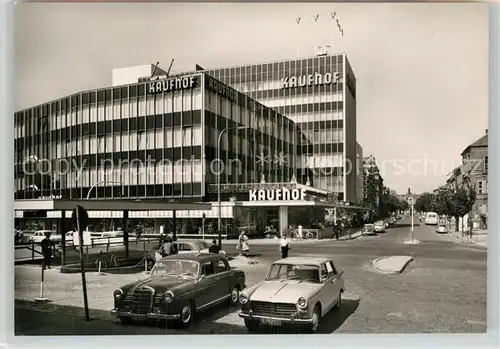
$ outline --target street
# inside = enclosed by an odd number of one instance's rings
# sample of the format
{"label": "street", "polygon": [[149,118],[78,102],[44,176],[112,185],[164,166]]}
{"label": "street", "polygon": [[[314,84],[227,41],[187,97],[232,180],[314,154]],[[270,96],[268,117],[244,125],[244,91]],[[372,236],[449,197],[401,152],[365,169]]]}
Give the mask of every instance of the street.
{"label": "street", "polygon": [[[346,290],[341,310],[329,312],[323,320],[318,333],[480,333],[486,331],[486,310],[487,250],[483,247],[462,243],[452,235],[439,235],[432,228],[415,221],[414,238],[422,242],[416,245],[404,244],[410,238],[410,219],[406,217],[384,233],[377,236],[362,236],[356,239],[343,241],[327,240],[292,243],[290,256],[330,254],[338,267],[344,270]],[[190,328],[182,330],[170,325],[144,324],[122,325],[108,312],[112,306],[112,293],[114,285],[137,276],[108,275],[99,277],[99,287],[92,288],[89,294],[92,321],[85,323],[81,304],[81,293],[67,297],[50,295],[61,291],[49,283],[63,276],[53,269],[47,280],[47,295],[55,300],[50,304],[37,304],[30,301],[37,296],[37,282],[29,277],[27,268],[16,267],[16,291],[15,335],[57,335],[166,334],[240,334],[248,333],[242,321],[237,315],[237,309],[224,304],[206,312],[198,314],[196,322]],[[251,252],[260,264],[246,274],[250,285],[264,278],[268,264],[280,258],[277,243],[254,244],[250,241]],[[401,274],[391,275],[376,273],[372,267],[372,261],[376,258],[393,255],[410,255],[415,259]],[[227,251],[234,249],[233,242],[225,242],[222,247]],[[89,276],[91,284],[97,276]],[[105,283],[113,284],[106,288]],[[74,289],[80,284],[73,284]]]}

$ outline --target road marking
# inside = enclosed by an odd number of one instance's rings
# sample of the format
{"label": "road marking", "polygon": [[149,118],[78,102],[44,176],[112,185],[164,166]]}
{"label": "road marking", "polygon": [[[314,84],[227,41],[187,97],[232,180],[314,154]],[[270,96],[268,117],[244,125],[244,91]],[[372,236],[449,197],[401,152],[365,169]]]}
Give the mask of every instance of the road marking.
{"label": "road marking", "polygon": [[243,319],[238,316],[238,314],[239,310],[236,311],[228,314],[212,322],[215,322],[213,323],[227,324],[235,326],[240,326],[245,327]]}

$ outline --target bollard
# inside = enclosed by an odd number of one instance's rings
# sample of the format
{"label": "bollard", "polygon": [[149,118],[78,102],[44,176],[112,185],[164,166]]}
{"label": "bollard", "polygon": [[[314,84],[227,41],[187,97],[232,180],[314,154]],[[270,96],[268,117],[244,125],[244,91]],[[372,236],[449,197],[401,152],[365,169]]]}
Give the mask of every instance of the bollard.
{"label": "bollard", "polygon": [[100,275],[106,275],[106,273],[101,271],[102,265],[101,259],[100,261],[99,259],[98,266],[98,270],[97,274]]}
{"label": "bollard", "polygon": [[42,269],[40,287],[40,297],[38,297],[34,298],[34,301],[40,303],[47,303],[52,301],[52,300],[46,297],[44,297],[44,268],[42,264]]}

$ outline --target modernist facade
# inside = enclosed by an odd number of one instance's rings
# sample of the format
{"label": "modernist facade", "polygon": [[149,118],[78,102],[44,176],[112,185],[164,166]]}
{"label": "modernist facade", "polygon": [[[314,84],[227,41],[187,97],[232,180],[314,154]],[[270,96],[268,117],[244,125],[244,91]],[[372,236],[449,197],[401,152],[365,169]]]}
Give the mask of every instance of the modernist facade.
{"label": "modernist facade", "polygon": [[356,78],[345,54],[339,54],[268,63],[205,70],[208,74],[244,93],[293,120],[299,127],[302,133],[300,155],[297,160],[299,175],[296,180],[303,184],[310,183],[317,188],[336,193],[340,201],[357,202],[356,175],[357,171],[356,150]]}

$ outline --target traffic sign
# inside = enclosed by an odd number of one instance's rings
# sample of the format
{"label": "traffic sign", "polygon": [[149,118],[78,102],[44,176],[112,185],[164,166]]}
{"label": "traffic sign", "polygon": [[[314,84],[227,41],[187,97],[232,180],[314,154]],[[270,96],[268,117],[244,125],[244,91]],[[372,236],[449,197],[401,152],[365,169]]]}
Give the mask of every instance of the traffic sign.
{"label": "traffic sign", "polygon": [[79,228],[82,231],[86,229],[88,225],[89,221],[89,217],[87,212],[82,206],[78,205],[75,208],[72,213],[72,218],[71,216],[73,227],[77,232]]}
{"label": "traffic sign", "polygon": [[415,204],[415,200],[414,197],[408,197],[407,199],[408,205],[412,206]]}

